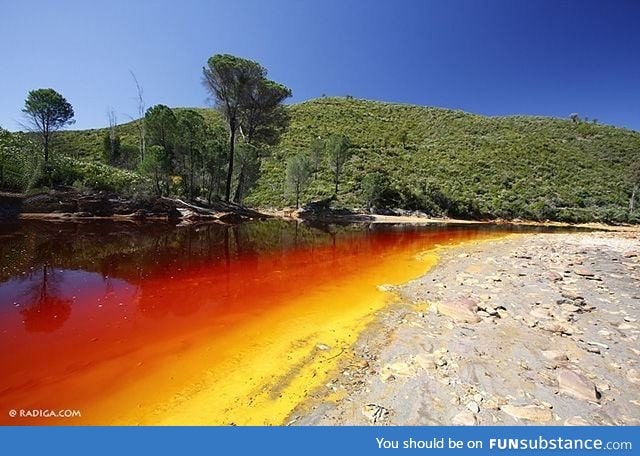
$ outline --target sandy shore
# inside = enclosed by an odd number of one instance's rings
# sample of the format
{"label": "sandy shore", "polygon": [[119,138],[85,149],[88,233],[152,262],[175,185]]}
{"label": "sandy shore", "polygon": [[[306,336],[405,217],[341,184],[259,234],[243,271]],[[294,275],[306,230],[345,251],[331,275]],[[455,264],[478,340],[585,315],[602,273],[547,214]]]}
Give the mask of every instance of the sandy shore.
{"label": "sandy shore", "polygon": [[365,331],[329,382],[291,415],[288,423],[307,425],[506,425],[519,424],[580,425],[640,425],[640,236],[637,232],[512,235],[497,241],[481,242],[443,250],[438,265],[421,278],[393,290],[398,300],[378,314],[376,322]]}

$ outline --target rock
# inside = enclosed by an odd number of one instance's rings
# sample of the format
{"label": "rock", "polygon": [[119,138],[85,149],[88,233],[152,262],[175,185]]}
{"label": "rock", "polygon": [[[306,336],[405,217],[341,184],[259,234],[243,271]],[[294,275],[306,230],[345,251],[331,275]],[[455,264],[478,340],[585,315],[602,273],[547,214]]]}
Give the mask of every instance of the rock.
{"label": "rock", "polygon": [[478,306],[472,299],[464,297],[462,298],[458,298],[437,303],[436,308],[438,313],[449,317],[457,321],[469,323],[476,323],[480,321],[480,318],[477,314]]}
{"label": "rock", "polygon": [[555,321],[548,321],[543,323],[540,327],[544,330],[555,334],[566,335],[571,335],[575,332],[570,326],[561,322]]}
{"label": "rock", "polygon": [[490,316],[498,316],[498,310],[491,306],[483,306],[485,307],[481,309],[484,311]]}
{"label": "rock", "polygon": [[400,362],[391,363],[383,367],[381,374],[382,380],[386,382],[386,381],[393,380],[399,377],[412,377],[416,376],[418,369],[414,363]]}
{"label": "rock", "polygon": [[593,277],[595,274],[590,270],[586,268],[582,267],[576,267],[578,268],[574,268],[574,273],[580,276],[585,277]]}
{"label": "rock", "polygon": [[580,300],[584,300],[584,298],[579,292],[571,290],[566,290],[566,289],[561,291],[561,295],[565,298],[574,301]]}
{"label": "rock", "polygon": [[544,350],[540,353],[548,360],[558,362],[564,362],[568,361],[568,357],[564,352],[557,350]]}
{"label": "rock", "polygon": [[606,350],[610,349],[608,345],[593,341],[586,341],[586,344],[589,346],[601,348]]}
{"label": "rock", "polygon": [[325,351],[330,350],[330,347],[327,345],[322,343],[318,343],[316,346],[316,347],[318,350]]}
{"label": "rock", "polygon": [[365,417],[373,424],[379,423],[388,419],[390,414],[389,410],[387,408],[377,404],[368,404],[363,407],[362,412]]}
{"label": "rock", "polygon": [[556,272],[552,271],[547,274],[547,278],[551,281],[554,282],[562,281],[563,280],[563,276]]}
{"label": "rock", "polygon": [[459,426],[473,426],[477,425],[477,419],[475,415],[469,410],[463,410],[453,417],[452,421],[452,425]]}
{"label": "rock", "polygon": [[227,214],[222,214],[216,218],[220,221],[227,224],[239,224],[247,220],[240,214],[234,213],[225,213]]}
{"label": "rock", "polygon": [[521,406],[508,404],[501,407],[501,410],[507,414],[515,418],[525,420],[536,422],[541,422],[550,421],[553,417],[551,410],[541,405],[527,405]]}
{"label": "rock", "polygon": [[553,316],[549,310],[542,308],[534,308],[531,312],[530,310],[530,315],[537,319],[551,319],[554,317]]}
{"label": "rock", "polygon": [[557,378],[560,393],[564,393],[579,399],[594,401],[599,401],[601,395],[594,383],[581,374],[572,370],[563,368],[558,371]]}
{"label": "rock", "polygon": [[573,304],[562,304],[561,307],[562,310],[569,313],[577,313],[582,312],[583,308],[579,306],[577,306]]}
{"label": "rock", "polygon": [[476,401],[470,401],[470,402],[466,404],[466,408],[471,412],[475,414],[479,413],[480,412],[480,408]]}
{"label": "rock", "polygon": [[397,289],[397,286],[392,285],[388,284],[382,284],[377,286],[377,289],[384,292],[389,292],[394,290]]}
{"label": "rock", "polygon": [[567,426],[589,426],[590,424],[583,418],[579,416],[574,416],[570,418],[569,418],[564,421],[564,425]]}
{"label": "rock", "polygon": [[640,371],[639,371],[635,369],[630,369],[627,373],[627,379],[631,382],[635,384],[640,384]]}

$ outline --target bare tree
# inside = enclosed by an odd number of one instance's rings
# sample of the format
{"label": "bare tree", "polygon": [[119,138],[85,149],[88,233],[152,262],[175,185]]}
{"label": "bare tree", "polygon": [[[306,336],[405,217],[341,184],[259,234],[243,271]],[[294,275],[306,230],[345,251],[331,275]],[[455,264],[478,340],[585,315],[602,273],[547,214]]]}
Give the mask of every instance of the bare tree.
{"label": "bare tree", "polygon": [[108,119],[109,123],[109,136],[110,156],[110,160],[114,160],[116,158],[117,150],[117,116],[113,108],[109,108],[107,112]]}
{"label": "bare tree", "polygon": [[136,76],[131,70],[130,73],[135,83],[137,91],[137,110],[138,120],[137,124],[139,139],[140,163],[144,160],[146,149],[146,138],[144,121],[145,111],[145,104],[143,96],[143,89]]}

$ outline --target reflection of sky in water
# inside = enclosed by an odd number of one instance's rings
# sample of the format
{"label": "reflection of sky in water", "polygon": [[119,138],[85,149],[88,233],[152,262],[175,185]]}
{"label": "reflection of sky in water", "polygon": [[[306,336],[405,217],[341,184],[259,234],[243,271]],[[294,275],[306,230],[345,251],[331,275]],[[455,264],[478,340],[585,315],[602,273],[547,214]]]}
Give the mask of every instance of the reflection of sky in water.
{"label": "reflection of sky in water", "polygon": [[30,332],[51,332],[61,328],[72,315],[76,318],[86,316],[105,306],[118,306],[131,301],[138,289],[124,280],[105,277],[98,273],[79,270],[61,269],[43,266],[28,274],[0,283],[0,330],[4,331],[15,323],[16,318],[20,320],[25,329]]}

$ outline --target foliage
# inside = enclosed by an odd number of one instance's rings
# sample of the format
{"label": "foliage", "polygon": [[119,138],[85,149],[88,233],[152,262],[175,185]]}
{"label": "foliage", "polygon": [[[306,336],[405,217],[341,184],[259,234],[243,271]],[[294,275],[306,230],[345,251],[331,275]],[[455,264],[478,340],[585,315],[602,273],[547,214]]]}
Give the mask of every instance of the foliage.
{"label": "foliage", "polygon": [[329,162],[329,166],[334,176],[335,190],[335,195],[338,195],[340,179],[345,162],[349,158],[350,146],[349,138],[345,135],[333,134],[328,138],[325,146],[328,153]]}
{"label": "foliage", "polygon": [[[246,143],[256,146],[263,144],[275,144],[282,132],[286,130],[289,120],[287,111],[281,106],[282,101],[291,96],[291,91],[282,85],[266,78],[267,70],[256,62],[226,54],[219,54],[211,57],[203,71],[203,83],[213,97],[227,124],[229,132],[229,146],[227,179],[225,189],[225,199],[230,202],[232,178],[234,174],[236,133],[239,127]],[[236,199],[244,192],[241,186],[245,186],[244,175],[241,170],[236,191]]]}
{"label": "foliage", "polygon": [[288,190],[295,196],[296,208],[299,208],[299,201],[301,192],[306,188],[312,173],[312,165],[308,157],[302,155],[298,155],[289,158],[287,162],[287,180]]}
{"label": "foliage", "polygon": [[[277,146],[259,150],[260,177],[244,199],[244,203],[258,207],[282,207],[290,203],[285,191],[287,160],[293,156],[309,154],[314,142],[323,144],[333,134],[347,136],[351,142],[349,158],[344,162],[336,204],[351,208],[367,207],[364,177],[372,173],[382,173],[388,178],[388,189],[379,208],[419,210],[432,214],[466,218],[549,219],[571,222],[608,221],[617,223],[637,221],[640,211],[636,208],[635,215],[629,216],[629,203],[633,192],[632,165],[640,160],[640,133],[605,125],[542,117],[487,117],[451,110],[329,97],[289,106],[290,126]],[[209,199],[224,191],[227,158],[225,125],[220,113],[214,110],[193,108],[205,119],[209,133],[205,154],[204,196]],[[105,129],[77,131],[60,131],[56,140],[56,150],[87,162],[101,162]],[[322,159],[317,173],[300,195],[301,203],[331,198],[335,191],[334,177],[328,162],[327,152],[322,148]],[[137,126],[136,121],[118,125],[123,159],[129,157],[128,148],[137,148]],[[183,108],[172,108],[176,116]]]}
{"label": "foliage", "polygon": [[7,190],[21,192],[28,191],[38,177],[38,173],[41,166],[39,156],[36,152],[38,148],[34,143],[29,136],[23,133],[11,133],[4,129],[0,128],[0,190]]}
{"label": "foliage", "polygon": [[39,89],[30,91],[25,101],[25,105],[23,112],[28,120],[31,131],[39,133],[43,141],[44,157],[45,164],[48,160],[49,156],[49,151],[50,139],[54,132],[69,124],[73,123],[72,119],[74,115],[73,109],[70,103],[61,95],[51,88],[46,89]]}
{"label": "foliage", "polygon": [[[332,135],[343,135],[351,139],[350,156],[344,163],[337,203],[352,208],[367,206],[366,193],[362,188],[363,178],[370,173],[381,172],[389,178],[388,207],[423,211],[434,214],[468,218],[551,219],[566,221],[603,221],[624,222],[629,220],[628,207],[633,188],[629,179],[631,165],[640,155],[640,133],[598,124],[543,117],[487,117],[451,110],[339,98],[322,98],[290,106],[291,123],[278,148],[262,165],[262,173],[257,186],[247,198],[246,203],[264,207],[284,206],[287,202],[278,183],[285,180],[287,158],[308,151],[319,136],[325,140]],[[331,197],[335,190],[334,175],[326,162],[302,196],[303,201],[319,200]]]}

